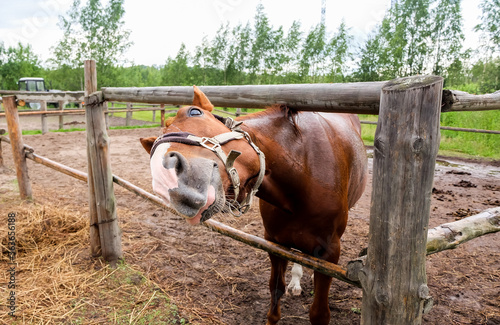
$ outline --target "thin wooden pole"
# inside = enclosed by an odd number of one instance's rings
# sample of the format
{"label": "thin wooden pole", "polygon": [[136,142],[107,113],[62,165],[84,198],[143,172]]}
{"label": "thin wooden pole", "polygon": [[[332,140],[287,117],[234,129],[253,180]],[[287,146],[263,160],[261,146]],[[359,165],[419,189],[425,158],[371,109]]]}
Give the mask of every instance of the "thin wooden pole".
{"label": "thin wooden pole", "polygon": [[32,192],[24,150],[24,146],[22,138],[22,131],[19,122],[19,118],[17,114],[17,105],[15,96],[4,96],[3,100],[11,145],[12,149],[13,157],[16,168],[17,179],[21,198],[23,199],[32,200]]}
{"label": "thin wooden pole", "polygon": [[126,105],[127,109],[126,116],[126,126],[130,126],[131,121],[132,117],[132,107],[133,107],[132,103],[128,102]]}
{"label": "thin wooden pole", "polygon": [[[47,114],[42,114],[41,117],[41,122],[42,134],[45,134],[49,132],[48,127]],[[40,102],[41,106],[41,112],[46,112],[47,110],[47,103],[46,101],[42,101]]]}
{"label": "thin wooden pole", "polygon": [[161,113],[160,111],[161,119],[160,126],[163,127],[165,126],[165,104],[162,104],[160,105],[161,109]]}
{"label": "thin wooden pole", "polygon": [[[62,114],[60,115],[59,116],[59,130],[65,129],[64,128],[64,115]],[[58,103],[60,110],[64,110],[66,102],[63,100],[59,100]]]}
{"label": "thin wooden pole", "polygon": [[[89,150],[89,144],[87,141],[88,183],[89,200],[90,236],[90,243],[91,255],[95,257],[102,255],[101,243],[100,239],[98,223],[98,219],[97,206],[95,197],[92,167]],[[98,90],[97,89],[96,68],[95,61],[88,60],[84,64],[85,86],[85,97]],[[86,128],[88,131],[88,124]]]}
{"label": "thin wooden pole", "polygon": [[362,313],[361,324],[421,324],[424,307],[428,310],[430,299],[427,283],[425,264],[427,233],[430,210],[431,195],[435,163],[439,145],[439,123],[443,78],[435,76],[418,76],[399,79],[390,82],[382,89],[380,105],[380,116],[375,137],[374,150],[373,179],[368,251],[365,265],[359,273],[359,279],[363,288]]}
{"label": "thin wooden pole", "polygon": [[109,123],[109,115],[108,106],[108,102],[104,102],[103,105],[104,112],[105,116],[105,121],[106,129],[109,129],[110,124]]}
{"label": "thin wooden pole", "polygon": [[[116,200],[114,194],[113,181],[113,177],[111,169],[109,145],[109,138],[107,134],[104,115],[104,105],[99,96],[94,93],[86,97],[86,121],[87,145],[93,181],[95,198],[97,209],[99,236],[103,258],[114,265],[118,259],[122,258],[122,252],[120,231],[117,218],[116,207]],[[94,86],[96,79],[95,61],[91,60],[86,60],[85,65],[87,74],[85,81],[86,85],[92,82]]]}
{"label": "thin wooden pole", "polygon": [[0,167],[3,167],[4,165],[3,157],[2,144],[2,135],[5,134],[5,130],[4,129],[0,129]]}

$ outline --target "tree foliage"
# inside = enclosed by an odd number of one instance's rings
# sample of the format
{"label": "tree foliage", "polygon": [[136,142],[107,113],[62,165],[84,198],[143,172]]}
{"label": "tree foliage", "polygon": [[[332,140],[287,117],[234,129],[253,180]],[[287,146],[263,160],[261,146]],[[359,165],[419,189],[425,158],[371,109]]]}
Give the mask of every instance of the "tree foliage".
{"label": "tree foliage", "polygon": [[342,21],[337,25],[326,25],[322,21],[304,33],[300,21],[294,21],[288,29],[282,26],[273,26],[262,4],[258,4],[253,21],[233,27],[223,23],[213,37],[205,36],[192,53],[183,43],[174,57],[168,57],[161,66],[124,65],[123,55],[131,44],[128,39],[130,32],[123,28],[123,0],[109,0],[104,7],[99,0],[87,0],[84,5],[78,0],[73,0],[73,5],[59,23],[65,35],[54,48],[49,68],[43,68],[39,59],[30,46],[19,44],[15,47],[7,48],[0,42],[0,88],[15,89],[18,78],[27,76],[44,77],[52,82],[53,88],[65,90],[83,90],[83,59],[96,59],[100,86],[216,85],[298,83],[390,80],[394,78],[420,74],[436,74],[445,77],[445,86],[470,89],[475,92],[490,92],[500,89],[500,43],[500,0],[481,0],[479,5],[482,11],[481,22],[474,28],[483,41],[480,49],[465,49],[462,17],[461,0],[393,0],[384,18],[361,44],[357,44],[347,23]]}
{"label": "tree foliage", "polygon": [[23,45],[22,43],[18,43],[16,47],[11,47],[5,48],[4,43],[0,41],[0,89],[15,90],[18,88],[17,83],[20,77],[36,77],[42,70],[40,59],[33,51],[31,45]]}
{"label": "tree foliage", "polygon": [[54,57],[51,61],[59,69],[78,69],[83,67],[83,61],[87,59],[95,59],[99,76],[100,86],[111,85],[116,77],[114,67],[119,66],[123,63],[123,55],[132,43],[128,41],[130,31],[123,29],[123,17],[124,13],[123,4],[124,0],[110,0],[105,8],[99,0],[89,0],[83,7],[80,0],[74,0],[72,6],[65,16],[60,16],[60,26],[65,35],[54,48]]}

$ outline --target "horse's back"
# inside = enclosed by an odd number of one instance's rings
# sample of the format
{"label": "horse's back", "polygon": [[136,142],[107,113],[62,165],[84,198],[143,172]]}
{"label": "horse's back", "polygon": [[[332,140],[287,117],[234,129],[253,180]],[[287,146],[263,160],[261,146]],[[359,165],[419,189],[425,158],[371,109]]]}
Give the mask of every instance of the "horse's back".
{"label": "horse's back", "polygon": [[[357,116],[353,114],[329,113],[303,113],[301,118],[305,124],[301,123],[304,141],[309,142],[308,146],[317,153],[322,151],[320,158],[321,164],[325,164],[329,166],[330,170],[326,172],[333,179],[340,178],[348,183],[348,195],[349,209],[355,204],[362,194],[366,185],[367,175],[367,160],[366,151],[361,136],[361,125]],[[323,168],[320,167],[320,173],[325,173]]]}

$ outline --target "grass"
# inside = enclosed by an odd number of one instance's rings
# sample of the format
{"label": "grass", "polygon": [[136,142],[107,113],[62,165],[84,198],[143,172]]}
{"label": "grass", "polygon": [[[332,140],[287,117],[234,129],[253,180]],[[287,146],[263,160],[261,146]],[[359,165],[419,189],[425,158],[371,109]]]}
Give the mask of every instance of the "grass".
{"label": "grass", "polygon": [[[461,132],[442,130],[439,154],[445,156],[455,156],[471,158],[477,158],[500,159],[500,135],[496,134],[488,134],[465,132]],[[500,131],[500,111],[496,110],[494,111],[466,112],[457,112],[443,113],[441,116],[441,126],[445,126]],[[366,145],[373,145],[376,125],[370,125],[362,124],[362,137]],[[371,115],[360,115],[360,120],[377,121],[378,117]]]}
{"label": "grass", "polygon": [[[110,127],[109,129],[113,130],[118,129],[133,129],[152,128],[156,128],[160,126],[160,124],[151,124],[153,125],[148,125],[128,126],[122,126]],[[70,129],[53,130],[49,130],[49,132],[55,132],[53,133],[64,132],[85,131],[85,128],[68,128]],[[33,135],[42,134],[42,130],[25,130],[21,132],[24,135]]]}

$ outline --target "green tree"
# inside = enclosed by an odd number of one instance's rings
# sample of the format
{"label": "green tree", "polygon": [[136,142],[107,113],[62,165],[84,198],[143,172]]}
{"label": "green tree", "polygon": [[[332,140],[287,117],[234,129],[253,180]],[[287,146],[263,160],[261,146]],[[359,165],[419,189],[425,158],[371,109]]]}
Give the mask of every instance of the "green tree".
{"label": "green tree", "polygon": [[310,30],[304,42],[302,47],[300,63],[299,62],[301,78],[303,82],[319,82],[319,75],[322,74],[325,58],[326,36],[326,30],[325,25],[320,23]]}
{"label": "green tree", "polygon": [[177,54],[175,59],[168,58],[166,63],[162,70],[162,83],[165,85],[192,85],[191,72],[189,65],[188,67],[189,59],[189,54],[184,43],[182,43],[180,48]]}
{"label": "green tree", "polygon": [[482,11],[481,19],[481,23],[475,26],[475,31],[482,33],[483,39],[483,46],[487,52],[491,55],[496,54],[497,57],[500,52],[500,0],[482,0],[480,7]]}
{"label": "green tree", "polygon": [[364,82],[369,81],[376,81],[380,80],[379,70],[381,66],[380,61],[380,55],[382,51],[380,43],[380,35],[370,35],[363,46],[359,50],[359,60],[357,63],[358,68],[354,72],[354,76],[355,80]]}
{"label": "green tree", "polygon": [[17,83],[20,77],[41,77],[42,69],[40,59],[33,51],[31,45],[24,45],[20,43],[15,47],[11,47],[5,48],[3,42],[0,42],[0,89],[11,90],[15,90],[18,88]]}
{"label": "green tree", "polygon": [[110,0],[105,8],[99,0],[90,0],[82,7],[80,0],[75,0],[67,13],[66,17],[60,16],[60,27],[64,33],[64,38],[53,48],[54,58],[50,61],[58,67],[82,68],[84,59],[96,59],[98,78],[100,86],[112,85],[116,77],[116,66],[124,63],[123,55],[132,43],[128,39],[130,31],[123,29],[124,22],[123,17],[124,13],[123,4],[124,0]]}
{"label": "green tree", "polygon": [[461,0],[439,0],[437,4],[431,12],[432,19],[431,32],[431,38],[433,41],[433,54],[432,73],[436,75],[441,75],[445,76],[449,66],[455,71],[461,63],[459,63],[462,49],[462,44],[465,38],[464,34],[462,30]]}
{"label": "green tree", "polygon": [[273,29],[269,22],[268,18],[264,11],[264,6],[260,3],[257,7],[257,12],[254,21],[253,39],[252,43],[249,63],[248,67],[250,74],[251,82],[255,82],[260,83],[260,78],[258,78],[258,74],[264,72],[265,70],[267,58],[273,46]]}
{"label": "green tree", "polygon": [[299,73],[298,66],[299,68],[300,57],[301,53],[300,48],[302,40],[302,36],[301,25],[299,21],[294,21],[289,29],[286,37],[283,42],[283,55],[282,62],[284,73],[284,83],[293,83],[299,81]]}
{"label": "green tree", "polygon": [[343,19],[335,34],[326,46],[326,51],[329,61],[328,81],[335,82],[344,82],[348,71],[348,64],[353,58],[351,50],[351,43],[353,39],[353,36],[349,34],[350,28],[348,28]]}

